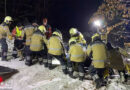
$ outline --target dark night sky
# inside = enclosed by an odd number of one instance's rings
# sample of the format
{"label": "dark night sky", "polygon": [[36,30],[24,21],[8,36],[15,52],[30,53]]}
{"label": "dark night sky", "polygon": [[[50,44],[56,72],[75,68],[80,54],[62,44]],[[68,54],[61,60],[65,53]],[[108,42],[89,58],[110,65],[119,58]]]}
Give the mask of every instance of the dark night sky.
{"label": "dark night sky", "polygon": [[[36,19],[38,22],[42,23],[42,19],[43,17],[47,17],[49,20],[49,24],[54,28],[58,28],[65,31],[68,31],[70,27],[75,27],[79,29],[82,32],[88,31],[89,29],[88,21],[91,16],[97,9],[100,4],[101,4],[102,0],[46,0],[45,7],[44,6],[44,0],[7,0],[7,15],[13,16],[16,22],[19,18],[22,22],[26,17],[30,20],[28,21],[32,21]],[[0,0],[0,5],[3,6],[3,7],[0,7],[1,11],[0,16],[4,16],[4,4],[4,0],[2,0],[1,2]]]}

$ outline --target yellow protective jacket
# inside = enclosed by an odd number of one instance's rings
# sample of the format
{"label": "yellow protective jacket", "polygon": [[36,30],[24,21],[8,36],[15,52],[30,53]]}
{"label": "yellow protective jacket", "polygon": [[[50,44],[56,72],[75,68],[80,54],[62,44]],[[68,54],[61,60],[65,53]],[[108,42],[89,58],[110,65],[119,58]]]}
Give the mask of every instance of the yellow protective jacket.
{"label": "yellow protective jacket", "polygon": [[3,22],[0,26],[0,39],[8,37],[10,40],[12,37],[12,36],[8,26],[4,23]]}
{"label": "yellow protective jacket", "polygon": [[47,44],[47,40],[45,36],[41,31],[37,30],[38,31],[35,31],[31,38],[30,49],[32,51],[40,51],[44,49],[44,43]]}
{"label": "yellow protective jacket", "polygon": [[31,41],[31,37],[34,31],[34,27],[30,25],[26,26],[25,26],[24,30],[22,32],[22,38],[26,37],[26,43],[24,43],[28,46],[29,46]]}
{"label": "yellow protective jacket", "polygon": [[76,43],[77,44],[72,44],[70,47],[69,51],[70,61],[77,62],[84,62],[86,59],[86,55],[85,51],[84,51],[82,46],[80,44]]}
{"label": "yellow protective jacket", "polygon": [[69,39],[70,42],[71,38],[74,38],[77,42],[78,43],[82,44],[86,44],[86,41],[81,33],[80,32],[78,36],[74,36]]}
{"label": "yellow protective jacket", "polygon": [[86,44],[86,39],[85,41],[84,37],[82,33],[79,33],[78,42],[78,43],[85,44]]}
{"label": "yellow protective jacket", "polygon": [[125,66],[124,65],[123,60],[121,56],[121,54],[118,50],[114,49],[110,50],[108,52],[108,59],[110,63],[109,62],[109,67],[110,67],[114,69],[120,70],[124,70]]}
{"label": "yellow protective jacket", "polygon": [[92,56],[93,62],[92,63],[95,68],[104,68],[105,66],[105,62],[107,59],[107,53],[105,45],[102,41],[95,41],[89,45],[87,49],[87,51],[86,51],[88,56]]}
{"label": "yellow protective jacket", "polygon": [[51,36],[48,42],[48,53],[54,55],[62,55],[63,53],[63,44],[61,39],[59,38],[61,37],[55,36]]}

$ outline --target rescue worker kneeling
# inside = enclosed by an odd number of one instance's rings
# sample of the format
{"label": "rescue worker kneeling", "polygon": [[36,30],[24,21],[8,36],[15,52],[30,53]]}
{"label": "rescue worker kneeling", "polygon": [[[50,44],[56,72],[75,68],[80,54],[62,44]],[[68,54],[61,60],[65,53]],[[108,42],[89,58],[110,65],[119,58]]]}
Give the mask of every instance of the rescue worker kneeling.
{"label": "rescue worker kneeling", "polygon": [[46,30],[44,26],[40,25],[42,26],[39,26],[37,31],[34,32],[31,38],[30,49],[30,56],[28,56],[25,64],[30,66],[31,64],[32,66],[32,60],[37,56],[39,60],[39,64],[43,64],[43,58],[46,58],[46,54],[44,50],[44,44],[47,44],[47,41],[45,35]]}
{"label": "rescue worker kneeling", "polygon": [[64,59],[64,52],[65,54],[64,49],[62,38],[62,35],[60,31],[54,31],[48,42],[48,62],[45,62],[45,67],[49,67],[50,70],[53,69],[52,64],[52,58],[54,57],[58,59],[58,61],[59,59],[62,66],[62,69],[64,74],[67,74],[67,70],[66,61]]}
{"label": "rescue worker kneeling", "polygon": [[83,80],[85,75],[84,67],[84,63],[86,59],[86,55],[84,50],[82,46],[78,43],[77,42],[74,38],[71,38],[69,41],[70,46],[69,49],[69,53],[67,57],[69,57],[68,63],[68,67],[69,75],[70,77],[75,78],[73,75],[74,70],[75,71],[78,71],[79,73],[79,80]]}
{"label": "rescue worker kneeling", "polygon": [[107,53],[105,44],[101,41],[100,36],[100,35],[96,33],[96,35],[95,33],[92,37],[92,43],[91,41],[90,46],[89,44],[87,50],[87,54],[91,59],[92,57],[92,64],[89,68],[89,72],[92,77],[92,78],[94,81],[96,85],[96,88],[99,88],[104,84],[103,79],[103,75],[105,67],[105,62],[107,59]]}

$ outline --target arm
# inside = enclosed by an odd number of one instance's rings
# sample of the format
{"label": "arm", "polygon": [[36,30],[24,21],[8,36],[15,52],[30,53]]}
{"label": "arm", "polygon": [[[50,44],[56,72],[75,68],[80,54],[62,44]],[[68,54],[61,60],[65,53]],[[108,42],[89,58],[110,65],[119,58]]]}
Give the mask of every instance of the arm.
{"label": "arm", "polygon": [[86,52],[87,57],[88,56],[91,56],[92,49],[90,45],[88,45]]}

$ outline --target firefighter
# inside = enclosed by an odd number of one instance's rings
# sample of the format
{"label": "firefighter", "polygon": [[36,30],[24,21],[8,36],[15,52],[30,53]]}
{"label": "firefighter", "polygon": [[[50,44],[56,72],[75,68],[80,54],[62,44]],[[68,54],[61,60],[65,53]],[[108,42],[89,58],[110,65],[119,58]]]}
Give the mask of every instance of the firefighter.
{"label": "firefighter", "polygon": [[45,34],[46,30],[44,26],[42,25],[38,27],[38,31],[37,29],[33,34],[31,38],[30,49],[30,55],[29,59],[27,59],[25,64],[29,66],[32,65],[32,61],[36,56],[38,58],[40,66],[41,65],[43,64],[43,59],[47,56],[47,52],[44,51],[44,44],[47,44],[47,40]]}
{"label": "firefighter", "polygon": [[15,38],[14,42],[14,46],[12,56],[15,58],[17,58],[17,55],[21,56],[20,57],[20,61],[24,59],[23,55],[24,43],[23,45],[24,42],[22,38],[22,32],[23,28],[22,24],[19,23],[13,30],[12,32],[12,36]]}
{"label": "firefighter", "polygon": [[86,54],[82,46],[78,43],[77,42],[75,38],[71,38],[69,41],[70,46],[69,49],[70,47],[68,57],[69,57],[68,64],[68,68],[69,76],[73,78],[76,78],[73,76],[73,72],[76,71],[79,73],[79,80],[83,81],[85,74],[84,67],[84,63],[86,59]]}
{"label": "firefighter", "polygon": [[60,31],[54,31],[48,42],[48,63],[45,64],[45,67],[49,67],[50,70],[53,69],[52,64],[52,58],[54,57],[58,59],[58,61],[59,59],[62,66],[62,69],[64,74],[68,74],[67,73],[66,61],[64,59],[64,53],[65,53],[63,44],[62,35]]}
{"label": "firefighter", "polygon": [[125,73],[125,64],[124,66],[122,55],[123,55],[127,56],[127,52],[125,55],[123,52],[124,51],[116,48],[113,48],[110,43],[107,43],[108,56],[109,64],[108,64],[110,68],[114,69],[118,71],[120,76],[120,80],[121,82],[125,82],[127,79],[127,75]]}
{"label": "firefighter", "polygon": [[74,38],[75,38],[77,42],[81,44],[82,45],[86,46],[86,39],[85,41],[84,37],[81,32],[80,32],[75,28],[71,28],[69,31],[71,38],[69,39]]}
{"label": "firefighter", "polygon": [[0,41],[2,53],[1,52],[2,61],[7,61],[7,57],[8,47],[6,40],[6,36],[7,37],[11,40],[12,40],[12,36],[9,29],[9,25],[10,25],[12,21],[12,17],[8,16],[6,16],[3,23],[1,24],[0,25]]}
{"label": "firefighter", "polygon": [[49,39],[51,37],[52,33],[52,28],[51,27],[48,23],[48,22],[47,18],[44,18],[43,20],[43,24],[45,27],[47,31],[46,32],[46,38]]}
{"label": "firefighter", "polygon": [[103,83],[104,83],[103,80],[103,74],[105,67],[105,62],[107,59],[107,53],[105,44],[101,41],[100,36],[100,35],[96,33],[96,35],[95,33],[92,37],[92,42],[88,46],[86,51],[88,56],[92,58],[92,63],[90,67],[89,68],[89,72],[92,77],[92,78],[94,81],[96,85],[96,88],[100,88]]}
{"label": "firefighter", "polygon": [[27,23],[22,32],[22,38],[25,42],[24,41],[25,46],[24,53],[25,51],[25,56],[26,60],[30,58],[30,51],[29,47],[30,49],[31,37],[32,35],[35,30],[33,26],[28,23]]}

